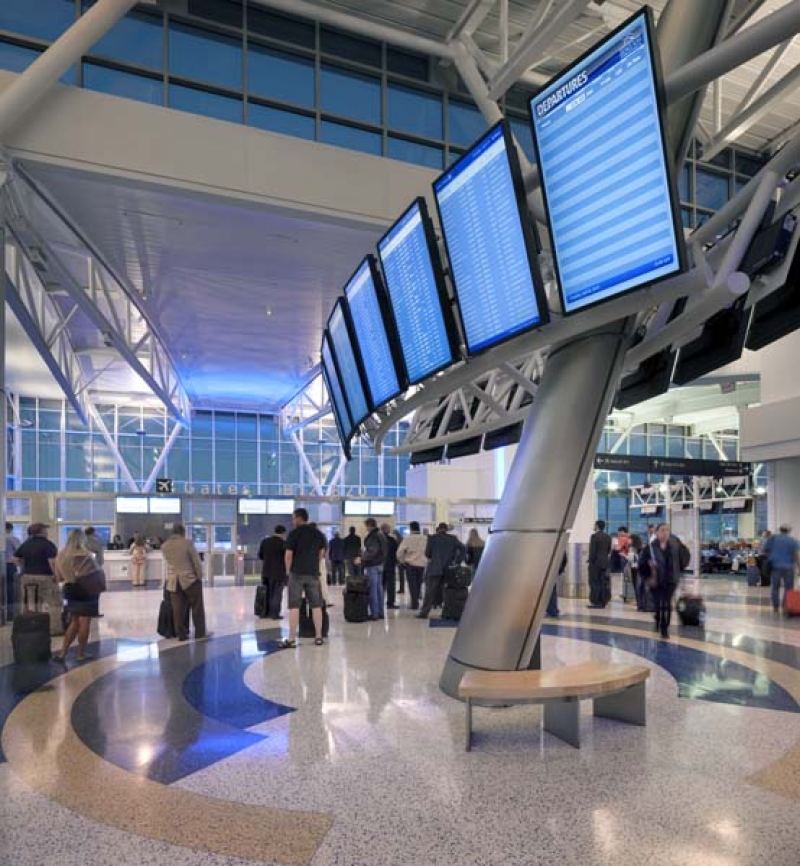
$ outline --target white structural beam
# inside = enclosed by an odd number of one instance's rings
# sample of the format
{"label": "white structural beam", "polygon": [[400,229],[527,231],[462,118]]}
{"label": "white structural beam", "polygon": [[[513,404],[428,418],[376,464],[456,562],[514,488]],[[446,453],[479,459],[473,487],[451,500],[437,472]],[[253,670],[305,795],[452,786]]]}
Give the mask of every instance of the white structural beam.
{"label": "white structural beam", "polygon": [[446,36],[444,42],[448,43],[462,35],[462,33],[471,36],[482,24],[497,0],[470,0],[457,20]]}
{"label": "white structural beam", "polygon": [[71,317],[71,312],[65,315],[60,307],[53,302],[40,278],[9,229],[6,233],[5,256],[6,272],[0,276],[5,282],[5,296],[8,304],[34,347],[80,419],[86,426],[89,422],[88,401],[82,367],[66,332],[66,325]]}
{"label": "white structural beam", "polygon": [[503,95],[525,72],[549,50],[554,40],[584,12],[591,0],[565,0],[548,19],[540,23],[536,15],[532,24],[519,40],[507,62],[502,66],[489,82],[489,94],[491,98],[496,99]]}
{"label": "white structural beam", "polygon": [[119,449],[117,442],[108,429],[101,415],[93,404],[89,404],[89,412],[93,425],[98,429],[112,454],[117,469],[123,481],[129,488],[133,492],[137,493],[141,492],[138,484],[133,477],[127,464]]}
{"label": "white structural beam", "polygon": [[183,429],[183,425],[178,422],[174,422],[173,428],[165,444],[142,489],[142,493],[150,493],[166,462],[168,456]]}
{"label": "white structural beam", "polygon": [[98,0],[15,80],[13,84],[0,94],[0,142],[4,141],[7,133],[41,98],[59,79],[74,64],[124,15],[135,5],[136,0]]}
{"label": "white structural beam", "polygon": [[764,65],[762,69],[742,99],[732,113],[732,117],[737,117],[758,96],[776,68],[783,60],[793,44],[794,38],[787,40],[775,49],[771,56]]}
{"label": "white structural beam", "polygon": [[746,108],[736,115],[732,119],[724,128],[715,131],[715,136],[704,150],[703,155],[703,160],[709,160],[718,154],[727,146],[741,137],[757,122],[767,113],[776,101],[800,87],[800,66],[797,66],[777,82]]}

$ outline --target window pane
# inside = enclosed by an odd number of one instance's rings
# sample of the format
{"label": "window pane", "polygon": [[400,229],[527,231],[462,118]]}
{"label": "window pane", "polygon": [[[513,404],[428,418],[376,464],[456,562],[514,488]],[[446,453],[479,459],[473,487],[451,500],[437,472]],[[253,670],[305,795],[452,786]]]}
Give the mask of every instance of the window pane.
{"label": "window pane", "polygon": [[380,134],[368,132],[363,130],[324,120],[321,125],[321,142],[376,155],[381,155],[381,138]]}
{"label": "window pane", "polygon": [[92,47],[91,54],[134,64],[158,70],[163,69],[163,24],[161,18],[132,13],[118,21],[107,34]]}
{"label": "window pane", "polygon": [[442,102],[441,97],[389,83],[387,96],[388,116],[388,124],[390,128],[401,131],[439,140],[443,138]]}
{"label": "window pane", "polygon": [[313,22],[287,17],[274,12],[268,11],[259,5],[248,4],[248,32],[271,38],[280,41],[312,49],[315,47],[315,26]]}
{"label": "window pane", "polygon": [[75,5],[74,0],[22,0],[1,0],[0,5],[0,29],[46,40],[55,40],[75,21]]}
{"label": "window pane", "polygon": [[233,39],[204,30],[176,24],[171,24],[169,35],[169,66],[172,74],[237,90],[242,90],[242,56],[241,43]]}
{"label": "window pane", "polygon": [[187,10],[190,15],[199,17],[227,26],[241,29],[243,21],[243,0],[188,0]]}
{"label": "window pane", "polygon": [[686,228],[694,228],[694,218],[693,211],[689,208],[681,208],[682,225]]}
{"label": "window pane", "polygon": [[413,163],[440,170],[442,169],[443,152],[441,148],[426,145],[407,141],[389,136],[387,157]]}
{"label": "window pane", "polygon": [[296,113],[250,103],[248,107],[249,125],[265,130],[307,139],[314,140],[315,134],[315,123],[314,118]]}
{"label": "window pane", "polygon": [[387,71],[422,81],[427,81],[429,77],[429,62],[426,56],[411,53],[387,46]]}
{"label": "window pane", "polygon": [[510,118],[510,124],[511,128],[517,141],[521,146],[524,153],[531,163],[535,163],[535,155],[533,147],[532,133],[529,121]]}
{"label": "window pane", "polygon": [[242,123],[242,100],[221,96],[181,85],[171,84],[169,88],[169,103],[171,108],[181,110],[238,123]]}
{"label": "window pane", "polygon": [[460,158],[463,154],[463,152],[458,150],[451,147],[448,149],[447,160],[447,166],[451,165]]}
{"label": "window pane", "polygon": [[251,94],[313,108],[315,97],[315,77],[314,62],[292,55],[263,48],[251,44],[249,48],[248,61],[248,89]]}
{"label": "window pane", "polygon": [[327,66],[322,68],[321,79],[321,99],[323,111],[376,124],[381,123],[381,100],[380,83],[377,79],[343,70],[336,67]]}
{"label": "window pane", "polygon": [[448,119],[449,125],[448,138],[449,142],[467,146],[471,144],[485,132],[487,127],[486,122],[478,110],[472,106],[450,99],[448,107]]}
{"label": "window pane", "polygon": [[690,184],[691,166],[685,163],[678,175],[678,184],[680,200],[684,202],[691,202],[693,201],[690,190]]}
{"label": "window pane", "polygon": [[320,34],[321,51],[326,54],[330,54],[351,61],[380,68],[382,64],[380,43],[343,33],[338,31],[323,27]]}
{"label": "window pane", "polygon": [[697,205],[715,210],[720,209],[729,199],[729,179],[727,175],[710,172],[698,167],[696,171],[696,201]]}
{"label": "window pane", "polygon": [[18,73],[23,72],[27,67],[31,63],[38,57],[41,52],[25,47],[5,42],[0,41],[0,68],[12,71]]}
{"label": "window pane", "polygon": [[142,76],[110,69],[85,62],[83,76],[84,88],[153,104],[163,104],[163,85],[161,81]]}
{"label": "window pane", "polygon": [[735,151],[735,168],[737,172],[749,176],[755,176],[764,164],[764,160]]}

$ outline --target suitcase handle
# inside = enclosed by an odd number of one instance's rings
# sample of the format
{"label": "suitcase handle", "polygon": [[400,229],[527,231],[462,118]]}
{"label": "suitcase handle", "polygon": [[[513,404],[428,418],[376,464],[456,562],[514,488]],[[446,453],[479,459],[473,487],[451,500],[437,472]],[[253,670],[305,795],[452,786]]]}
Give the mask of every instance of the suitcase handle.
{"label": "suitcase handle", "polygon": [[[23,602],[27,610],[37,611],[39,606],[39,588],[37,584],[25,583],[23,590]],[[28,602],[28,589],[34,589],[34,606],[32,609]]]}

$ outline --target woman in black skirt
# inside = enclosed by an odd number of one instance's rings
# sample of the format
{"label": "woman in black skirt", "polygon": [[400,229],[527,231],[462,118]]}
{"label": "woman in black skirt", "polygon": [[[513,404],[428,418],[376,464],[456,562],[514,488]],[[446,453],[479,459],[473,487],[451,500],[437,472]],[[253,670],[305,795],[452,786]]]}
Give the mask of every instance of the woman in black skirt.
{"label": "woman in black skirt", "polygon": [[90,580],[99,569],[92,553],[86,546],[86,538],[83,530],[75,529],[70,532],[65,546],[55,559],[55,571],[58,578],[63,584],[63,592],[70,621],[65,633],[61,652],[53,655],[54,660],[64,662],[71,643],[77,638],[78,644],[78,661],[85,661],[91,657],[85,652],[89,637],[91,619],[98,616],[98,605],[99,595],[89,590],[96,588],[96,581]]}

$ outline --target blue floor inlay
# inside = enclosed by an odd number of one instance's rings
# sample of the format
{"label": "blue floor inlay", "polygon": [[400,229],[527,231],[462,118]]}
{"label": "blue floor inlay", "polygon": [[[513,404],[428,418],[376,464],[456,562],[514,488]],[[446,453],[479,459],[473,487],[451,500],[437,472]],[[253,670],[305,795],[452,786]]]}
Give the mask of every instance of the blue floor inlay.
{"label": "blue floor inlay", "polygon": [[[50,660],[50,662],[26,665],[9,664],[0,668],[0,734],[8,717],[17,705],[29,694],[43,687],[65,672],[65,667]],[[109,639],[88,644],[87,650],[95,659],[111,657],[130,648],[142,647],[142,643],[137,641]],[[76,651],[73,647],[68,658],[69,668],[73,666]],[[0,764],[6,760],[0,744]]]}
{"label": "blue floor inlay", "polygon": [[243,681],[244,671],[253,661],[275,650],[276,631],[219,637],[207,642],[191,642],[156,656],[132,661],[98,679],[82,692],[73,706],[72,723],[77,734],[88,747],[111,763],[155,781],[170,784],[267,738],[263,735],[250,732],[246,728],[278,717],[294,710],[249,692]]}

